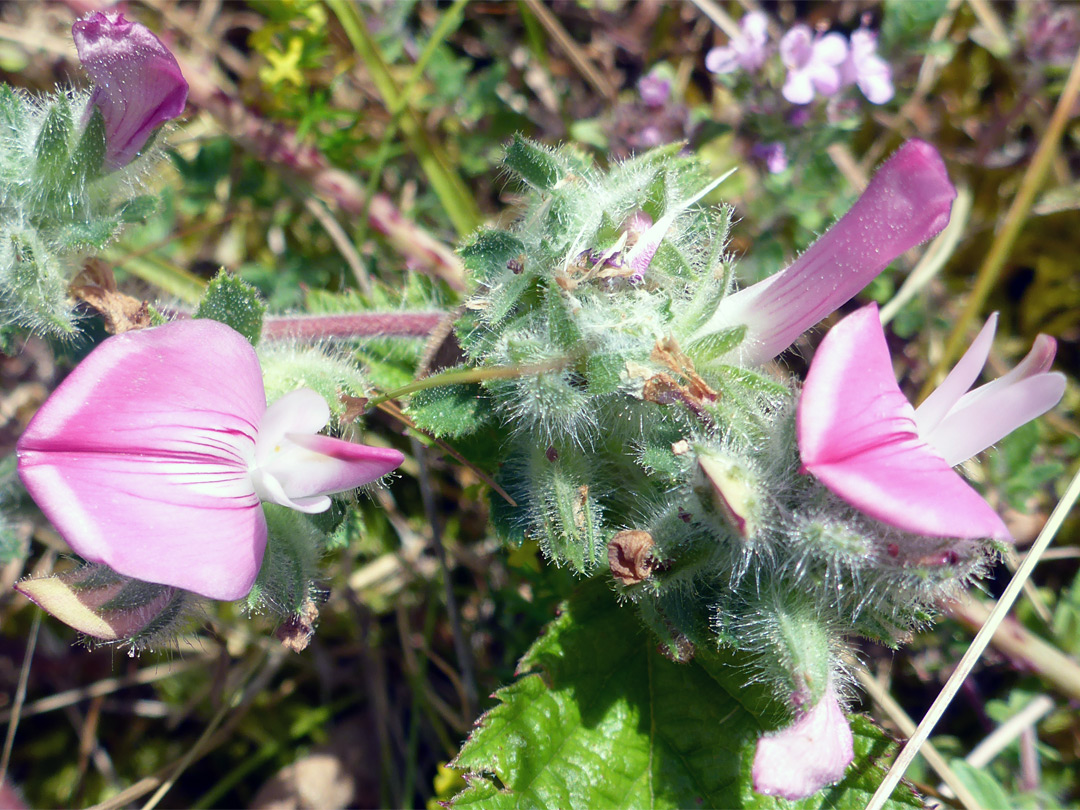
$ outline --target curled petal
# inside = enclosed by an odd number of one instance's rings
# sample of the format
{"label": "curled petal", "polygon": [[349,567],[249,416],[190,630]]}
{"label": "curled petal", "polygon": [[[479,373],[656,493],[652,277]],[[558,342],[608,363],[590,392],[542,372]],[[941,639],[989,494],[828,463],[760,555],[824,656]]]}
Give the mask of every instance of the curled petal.
{"label": "curled petal", "polygon": [[937,451],[918,436],[913,410],[896,384],[876,305],[870,305],[845,318],[826,335],[814,358],[797,408],[796,425],[804,471],[810,472],[838,496],[875,519],[907,531],[929,536],[1009,539],[1009,534],[999,516],[946,462]]}
{"label": "curled petal", "polygon": [[853,207],[794,263],[780,273],[725,298],[709,321],[691,337],[693,341],[711,333],[745,324],[748,336],[737,350],[741,363],[750,366],[764,364],[787,348],[800,334],[854,296],[897,256],[937,234],[946,226],[955,192],[939,154],[927,143],[913,139],[902,146],[879,170]]}
{"label": "curled petal", "polygon": [[182,113],[186,103],[188,86],[173,55],[156,36],[141,24],[126,20],[121,13],[107,14],[96,12],[74,23],[72,31],[80,60],[96,85],[90,104],[100,107],[106,126],[106,166],[111,169],[120,168],[133,160],[157,127]]}
{"label": "curled petal", "polygon": [[753,787],[758,793],[793,800],[803,799],[840,780],[854,757],[852,732],[834,691],[830,688],[824,697],[810,710],[804,713],[791,725],[774,734],[763,736],[758,742],[752,768]]}
{"label": "curled petal", "polygon": [[328,421],[329,409],[322,397],[311,389],[301,389],[283,396],[267,409],[260,432],[252,477],[256,490],[262,499],[310,513],[325,511],[330,505],[328,495],[353,489],[376,480],[399,466],[405,458],[395,449],[371,447],[316,434]]}
{"label": "curled petal", "polygon": [[141,580],[182,588],[215,599],[236,599],[247,593],[257,573],[265,546],[266,527],[257,498],[246,472],[254,451],[254,437],[265,403],[260,369],[252,347],[237,332],[212,320],[192,320],[115,336],[103,342],[67,378],[35,415],[17,445],[19,474],[28,491],[72,548],[87,560],[102,563],[120,573]]}
{"label": "curled petal", "polygon": [[925,437],[935,430],[942,421],[968,391],[978,378],[989,354],[997,324],[997,313],[993,313],[990,317],[968,349],[938,387],[931,393],[915,411],[915,418],[919,434]]}

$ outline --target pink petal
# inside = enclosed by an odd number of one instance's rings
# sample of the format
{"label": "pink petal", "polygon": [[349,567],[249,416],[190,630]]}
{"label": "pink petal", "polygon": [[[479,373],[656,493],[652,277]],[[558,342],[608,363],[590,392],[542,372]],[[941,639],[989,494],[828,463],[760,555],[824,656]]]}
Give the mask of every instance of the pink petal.
{"label": "pink petal", "polygon": [[792,70],[788,72],[781,94],[789,102],[793,104],[808,104],[814,99],[814,86],[808,73],[802,70]]}
{"label": "pink petal", "polygon": [[797,260],[782,272],[725,298],[709,322],[692,336],[696,340],[707,334],[745,324],[748,335],[738,350],[740,363],[751,366],[765,363],[787,348],[803,332],[855,295],[897,256],[938,233],[948,221],[951,204],[955,194],[940,156],[931,146],[917,139],[905,143],[879,170],[853,207]]}
{"label": "pink petal", "polygon": [[256,490],[263,499],[309,513],[325,511],[330,505],[328,495],[353,489],[376,480],[399,466],[405,458],[398,450],[370,447],[316,434],[328,421],[329,409],[322,397],[311,389],[301,389],[283,396],[268,408],[259,435],[252,477]]}
{"label": "pink petal", "polygon": [[916,432],[914,412],[896,384],[876,305],[871,305],[853,313],[830,330],[815,355],[801,396],[796,416],[798,440],[804,470],[813,474],[831,491],[867,515],[903,530],[929,536],[1009,539],[1009,533],[995,511]]}
{"label": "pink petal", "polygon": [[266,528],[259,503],[246,471],[254,452],[254,434],[265,403],[260,369],[254,351],[244,338],[225,325],[210,320],[189,320],[116,336],[105,341],[74,370],[35,415],[17,445],[19,474],[31,495],[76,553],[133,578],[182,588],[217,600],[243,597],[255,579],[265,546]]}
{"label": "pink petal", "polygon": [[830,689],[813,709],[803,714],[791,725],[771,735],[763,736],[758,742],[752,768],[753,788],[760,794],[797,800],[809,797],[823,788],[839,781],[854,757],[852,732],[834,691]]}
{"label": "pink petal", "polygon": [[792,27],[781,39],[779,47],[782,61],[786,68],[800,68],[810,61],[813,51],[813,34],[807,26],[799,24]]}
{"label": "pink petal", "polygon": [[732,73],[740,67],[739,59],[739,55],[733,47],[726,46],[724,47],[717,47],[710,49],[706,55],[705,62],[706,69],[712,73],[721,74]]}
{"label": "pink petal", "polygon": [[990,317],[968,349],[942,382],[919,406],[914,413],[919,434],[925,438],[934,430],[969,390],[978,378],[989,354],[996,328],[998,317],[994,312]]}
{"label": "pink petal", "polygon": [[72,31],[79,57],[96,85],[91,104],[100,107],[106,126],[106,167],[115,169],[130,163],[145,144],[151,133],[164,122],[181,115],[185,107],[188,88],[175,58],[159,39],[143,25],[126,20],[122,14],[95,12],[73,24]]}
{"label": "pink petal", "polygon": [[841,65],[848,56],[848,45],[843,35],[836,33],[829,33],[819,39],[814,43],[812,57],[814,62],[835,67]]}

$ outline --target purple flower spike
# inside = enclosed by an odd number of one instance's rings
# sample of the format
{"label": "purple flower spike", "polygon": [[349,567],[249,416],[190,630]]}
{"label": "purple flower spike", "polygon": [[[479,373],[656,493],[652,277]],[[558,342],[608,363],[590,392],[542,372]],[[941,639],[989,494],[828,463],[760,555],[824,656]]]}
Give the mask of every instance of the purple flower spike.
{"label": "purple flower spike", "polygon": [[1047,372],[1054,353],[1054,341],[1041,335],[1029,356],[1005,377],[967,393],[987,357],[995,323],[993,317],[969,350],[934,394],[916,412],[897,387],[876,304],[869,305],[846,317],[825,336],[811,365],[797,410],[797,435],[804,471],[812,474],[834,493],[873,518],[906,531],[936,537],[1011,539],[1008,531],[996,512],[951,467],[980,451],[1014,429],[1050,409],[1062,396],[1065,384],[1064,375]]}
{"label": "purple flower spike", "polygon": [[723,74],[734,72],[740,68],[752,72],[761,68],[768,56],[767,16],[761,12],[750,12],[740,19],[741,36],[732,38],[728,46],[712,48],[706,56],[705,63],[707,70],[714,73]]}
{"label": "purple flower spike", "polygon": [[797,718],[793,724],[774,734],[762,737],[758,742],[752,768],[753,788],[760,794],[796,800],[811,796],[823,788],[839,781],[854,757],[852,732],[834,691],[831,687],[814,707]]}
{"label": "purple flower spike", "polygon": [[711,319],[692,336],[692,340],[732,327],[746,326],[746,336],[736,352],[742,366],[763,365],[791,345],[803,332],[855,296],[897,256],[936,235],[947,224],[955,192],[942,161],[935,149],[925,142],[914,140],[906,142],[878,171],[853,207],[789,267],[765,280],[724,298]]}
{"label": "purple flower spike", "polygon": [[95,12],[72,25],[72,32],[80,60],[96,85],[88,107],[98,106],[104,118],[106,131],[106,148],[105,167],[110,170],[121,168],[134,159],[157,127],[183,113],[189,88],[173,55],[157,37],[143,25],[126,20],[122,14]]}
{"label": "purple flower spike", "polygon": [[840,67],[842,86],[857,84],[864,96],[873,104],[885,104],[894,97],[890,66],[876,54],[876,33],[861,27],[850,35],[850,48],[847,58]]}
{"label": "purple flower spike", "polygon": [[308,512],[321,512],[330,506],[328,495],[369,483],[396,468],[404,458],[397,450],[362,446],[319,435],[330,415],[323,397],[305,388],[285,396],[267,408],[259,362],[252,347],[239,333],[218,322],[199,319],[109,337],[74,370],[35,415],[17,445],[18,471],[27,490],[73,549],[83,557],[140,580],[186,589],[213,599],[236,600],[249,592],[260,567],[268,533],[260,499]]}
{"label": "purple flower spike", "polygon": [[834,33],[815,36],[806,25],[796,25],[781,38],[780,51],[782,61],[788,72],[782,91],[784,98],[794,104],[808,104],[813,100],[815,93],[825,96],[832,96],[842,87],[840,67],[848,57],[848,45],[842,34]]}

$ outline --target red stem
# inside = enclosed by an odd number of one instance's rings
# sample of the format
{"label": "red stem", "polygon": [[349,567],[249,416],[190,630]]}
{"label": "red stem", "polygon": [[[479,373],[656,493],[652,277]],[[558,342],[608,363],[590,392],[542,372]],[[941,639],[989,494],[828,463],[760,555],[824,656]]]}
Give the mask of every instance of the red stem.
{"label": "red stem", "polygon": [[446,316],[445,312],[405,312],[376,313],[372,312],[268,317],[265,321],[262,334],[264,340],[277,340],[293,338],[304,339],[368,337],[427,337]]}

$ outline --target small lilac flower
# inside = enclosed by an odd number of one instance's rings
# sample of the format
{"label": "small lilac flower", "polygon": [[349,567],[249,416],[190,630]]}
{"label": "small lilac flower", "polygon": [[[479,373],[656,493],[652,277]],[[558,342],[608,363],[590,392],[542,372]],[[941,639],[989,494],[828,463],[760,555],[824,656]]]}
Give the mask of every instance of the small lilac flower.
{"label": "small lilac flower", "polygon": [[876,54],[876,34],[868,29],[860,28],[851,34],[849,54],[840,67],[842,86],[857,85],[865,97],[873,104],[885,104],[894,97],[890,66]]}
{"label": "small lilac flower", "polygon": [[935,537],[1011,539],[997,512],[952,468],[1053,407],[1064,393],[1065,376],[1048,371],[1057,348],[1053,339],[1040,334],[1028,356],[1006,376],[970,391],[986,360],[996,325],[996,315],[991,317],[956,367],[918,409],[913,409],[898,387],[875,303],[850,314],[827,333],[813,359],[797,409],[797,434],[804,472],[812,473],[831,491],[871,517],[905,531]]}
{"label": "small lilac flower", "polygon": [[782,91],[784,98],[794,104],[809,104],[816,93],[826,96],[834,95],[841,87],[840,67],[848,57],[848,45],[843,36],[837,33],[814,35],[806,25],[796,25],[784,35],[780,43],[781,59],[788,72]]}
{"label": "small lilac flower", "polygon": [[790,266],[769,278],[724,298],[711,319],[691,336],[691,341],[719,331],[744,326],[747,332],[736,352],[741,366],[763,365],[789,347],[803,332],[853,297],[900,254],[934,236],[946,226],[955,192],[942,160],[934,148],[918,139],[906,142],[883,164],[852,208]]}
{"label": "small lilac flower", "polygon": [[722,75],[741,69],[753,72],[761,68],[768,56],[767,16],[761,12],[750,12],[740,19],[741,36],[733,37],[727,46],[712,48],[706,55],[705,64],[708,71]]}
{"label": "small lilac flower", "polygon": [[317,434],[327,423],[331,411],[321,396],[308,388],[290,392],[267,407],[259,362],[252,347],[240,334],[219,322],[198,319],[115,335],[98,346],[66,379],[38,411],[17,444],[18,472],[28,491],[67,542],[80,556],[136,579],[181,588],[213,599],[234,600],[249,592],[260,567],[268,533],[260,499],[312,514],[330,508],[329,494],[350,490],[384,476],[404,460],[397,450],[364,446]]}
{"label": "small lilac flower", "polygon": [[653,109],[663,107],[667,102],[670,96],[671,88],[670,80],[654,72],[642,77],[638,83],[638,90],[641,100],[646,106]]}
{"label": "small lilac flower", "polygon": [[755,144],[752,150],[753,155],[764,162],[767,169],[771,174],[779,174],[785,171],[789,164],[785,146],[782,142],[772,142]]}
{"label": "small lilac flower", "polygon": [[834,690],[830,687],[823,698],[811,709],[802,713],[791,725],[775,733],[761,737],[758,742],[752,768],[753,789],[758,793],[793,800],[803,799],[840,780],[854,756],[852,733]]}
{"label": "small lilac flower", "polygon": [[153,131],[163,123],[180,115],[185,108],[188,86],[174,56],[156,36],[141,24],[126,20],[122,14],[95,12],[73,24],[72,32],[80,60],[95,83],[88,109],[98,106],[104,118],[106,133],[105,167],[112,171],[130,163],[144,146]]}

